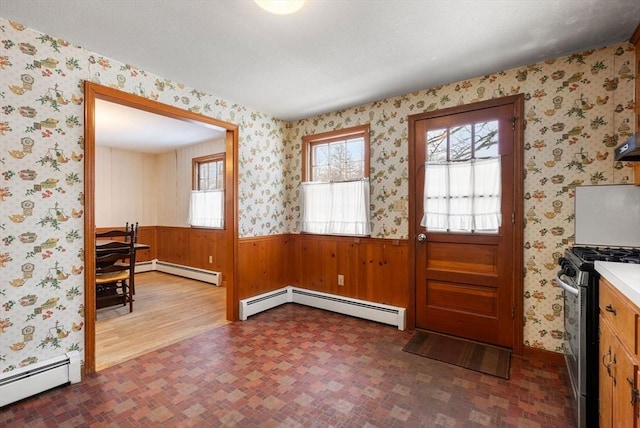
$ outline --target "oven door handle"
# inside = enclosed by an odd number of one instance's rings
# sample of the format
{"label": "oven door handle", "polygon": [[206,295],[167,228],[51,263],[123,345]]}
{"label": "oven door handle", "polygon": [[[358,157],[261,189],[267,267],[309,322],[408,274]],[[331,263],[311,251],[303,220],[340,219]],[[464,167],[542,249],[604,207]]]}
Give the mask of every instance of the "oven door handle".
{"label": "oven door handle", "polygon": [[575,296],[579,296],[579,289],[570,285],[562,280],[560,276],[563,276],[563,270],[559,270],[556,275],[556,279],[562,288],[569,293]]}

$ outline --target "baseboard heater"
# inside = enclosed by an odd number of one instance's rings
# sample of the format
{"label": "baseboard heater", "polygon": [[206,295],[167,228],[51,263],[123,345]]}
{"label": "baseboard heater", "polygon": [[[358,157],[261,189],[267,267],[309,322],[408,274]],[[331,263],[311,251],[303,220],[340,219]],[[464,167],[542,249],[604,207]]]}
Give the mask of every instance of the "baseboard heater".
{"label": "baseboard heater", "polygon": [[291,286],[283,288],[246,299],[240,300],[240,319],[244,321],[250,316],[286,303],[296,303],[343,314],[397,326],[399,330],[406,330],[406,310],[403,308],[372,302],[324,293]]}
{"label": "baseboard heater", "polygon": [[[146,268],[143,266],[140,267],[147,270],[155,270],[159,271],[205,282],[218,286],[222,286],[222,274],[219,272],[211,271],[170,263],[159,261],[155,261],[155,269],[151,268]],[[138,267],[136,267],[136,272],[139,272]]]}
{"label": "baseboard heater", "polygon": [[58,357],[39,363],[29,365],[0,375],[0,407],[4,406],[64,384],[71,383],[71,384],[81,382],[81,363],[79,351],[73,351]]}
{"label": "baseboard heater", "polygon": [[135,273],[139,273],[151,271],[155,271],[157,270],[156,266],[157,260],[153,260],[140,262],[136,262],[135,267]]}

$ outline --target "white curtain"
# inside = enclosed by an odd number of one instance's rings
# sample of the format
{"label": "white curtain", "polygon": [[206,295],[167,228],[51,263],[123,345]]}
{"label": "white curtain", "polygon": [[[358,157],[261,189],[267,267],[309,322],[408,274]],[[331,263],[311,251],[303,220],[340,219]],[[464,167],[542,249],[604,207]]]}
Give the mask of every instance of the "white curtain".
{"label": "white curtain", "polygon": [[424,200],[424,215],[420,224],[428,229],[464,231],[486,231],[497,230],[501,224],[501,173],[500,158],[491,158],[456,162],[434,163],[426,162],[425,167]]}
{"label": "white curtain", "polygon": [[366,236],[371,234],[369,214],[370,188],[368,180],[328,183],[305,182],[301,184],[301,231],[306,232],[320,234],[351,235]]}
{"label": "white curtain", "polygon": [[190,197],[189,224],[192,226],[197,226],[215,228],[224,228],[224,190],[208,190],[206,191],[192,191]]}

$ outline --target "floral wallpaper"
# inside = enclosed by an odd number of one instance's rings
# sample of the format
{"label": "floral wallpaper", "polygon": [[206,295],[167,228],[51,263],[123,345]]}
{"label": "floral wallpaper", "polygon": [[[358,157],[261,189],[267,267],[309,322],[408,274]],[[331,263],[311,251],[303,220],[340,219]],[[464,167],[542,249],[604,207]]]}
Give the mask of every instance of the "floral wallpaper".
{"label": "floral wallpaper", "polygon": [[88,80],[239,125],[239,235],[246,237],[296,232],[299,213],[298,192],[301,170],[301,136],[366,123],[371,125],[372,230],[374,238],[407,239],[408,230],[408,115],[519,92],[526,93],[525,266],[526,345],[562,352],[561,292],[552,282],[556,261],[572,237],[573,187],[581,183],[609,184],[633,181],[631,165],[612,161],[612,149],[632,132],[634,47],[626,43],[451,84],[287,124],[272,117],[169,80],[0,18],[0,319],[0,373],[84,347],[83,178],[83,80]]}
{"label": "floral wallpaper", "polygon": [[138,68],[109,59],[64,41],[0,18],[0,359],[0,373],[51,358],[71,350],[84,351],[84,277],[83,248],[84,128],[83,81],[88,80],[236,124],[240,127],[239,179],[240,183],[239,231],[242,237],[286,233],[288,225],[284,219],[284,123],[266,115],[154,75]]}
{"label": "floral wallpaper", "polygon": [[[634,133],[633,122],[635,76],[633,71],[635,55],[633,44],[623,44],[576,54],[425,90],[287,124],[286,144],[288,152],[287,188],[296,189],[301,176],[301,136],[368,123],[371,128],[371,193],[372,236],[383,238],[408,238],[408,115],[519,93],[525,94],[525,224],[525,281],[524,285],[525,345],[563,353],[562,291],[554,282],[558,259],[573,238],[573,198],[575,185],[621,184],[634,182],[633,163],[613,162],[613,149]],[[295,219],[298,207],[297,192],[287,193],[288,218]]]}

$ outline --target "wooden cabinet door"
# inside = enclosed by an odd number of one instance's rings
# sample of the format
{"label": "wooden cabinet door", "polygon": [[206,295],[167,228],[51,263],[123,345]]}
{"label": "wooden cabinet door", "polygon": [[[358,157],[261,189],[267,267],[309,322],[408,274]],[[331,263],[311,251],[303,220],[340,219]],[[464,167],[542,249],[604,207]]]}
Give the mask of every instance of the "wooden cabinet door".
{"label": "wooden cabinet door", "polygon": [[[640,427],[640,403],[636,402],[635,407],[635,419],[636,427]],[[636,382],[640,381],[640,370],[636,370]]]}
{"label": "wooden cabinet door", "polygon": [[599,428],[612,428],[612,407],[613,381],[610,373],[610,369],[613,359],[613,350],[612,343],[615,338],[611,329],[607,321],[600,315],[600,321],[599,332],[600,336],[599,367]]}
{"label": "wooden cabinet door", "polygon": [[612,399],[613,401],[613,427],[619,427],[636,428],[636,390],[637,380],[636,376],[638,368],[632,356],[622,344],[616,339],[613,344],[613,355],[615,363],[612,365],[613,383]]}

